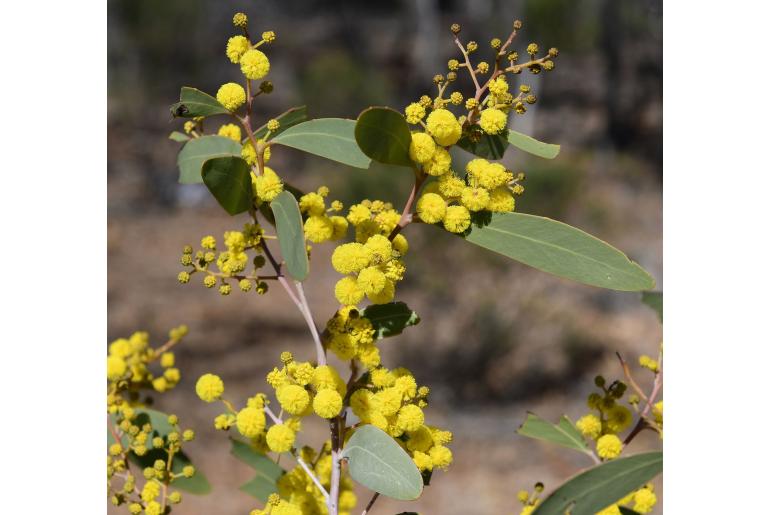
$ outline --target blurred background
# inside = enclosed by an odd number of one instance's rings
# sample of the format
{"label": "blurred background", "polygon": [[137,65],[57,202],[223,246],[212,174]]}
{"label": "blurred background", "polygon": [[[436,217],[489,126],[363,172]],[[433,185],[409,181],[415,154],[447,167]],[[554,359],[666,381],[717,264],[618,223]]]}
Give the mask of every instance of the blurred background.
{"label": "blurred background", "polygon": [[[525,24],[512,48],[522,52],[530,41],[561,50],[554,71],[540,75],[522,74],[516,79],[532,86],[540,101],[523,116],[514,117],[512,127],[542,140],[562,144],[562,153],[553,161],[540,160],[510,149],[503,160],[509,168],[527,172],[526,191],[517,203],[518,211],[553,217],[586,230],[621,249],[653,274],[662,289],[662,0],[598,0],[349,1],[108,0],[108,340],[146,329],[159,346],[172,326],[188,324],[191,334],[178,348],[177,362],[183,373],[181,385],[159,399],[158,408],[175,413],[199,435],[188,451],[213,484],[213,493],[204,497],[187,496],[175,514],[243,514],[260,504],[236,489],[254,473],[229,455],[227,438],[212,428],[217,409],[196,400],[193,383],[202,372],[221,374],[231,399],[240,401],[266,388],[263,375],[277,363],[280,350],[291,349],[299,359],[311,359],[315,352],[302,319],[279,287],[265,297],[237,292],[225,298],[197,283],[183,286],[176,282],[182,246],[242,225],[219,208],[202,185],[178,185],[176,163],[179,146],[166,137],[182,126],[167,111],[185,84],[213,94],[223,82],[240,80],[240,71],[223,55],[227,38],[236,33],[230,22],[235,11],[248,13],[252,34],[275,29],[279,39],[267,48],[275,92],[255,102],[257,115],[264,121],[295,105],[307,104],[310,117],[354,117],[368,105],[387,105],[400,109],[431,89],[431,76],[446,72],[446,60],[457,56],[447,27],[460,22],[463,40],[476,40],[489,59],[489,39],[507,36],[514,18]],[[515,493],[543,480],[548,491],[591,461],[576,453],[521,437],[514,432],[530,410],[553,421],[564,412],[574,420],[586,413],[585,400],[599,372],[611,380],[622,376],[615,351],[635,362],[641,353],[655,355],[662,335],[660,324],[637,294],[606,291],[558,279],[498,256],[430,227],[409,227],[408,278],[399,287],[398,296],[421,315],[423,322],[381,345],[385,366],[407,365],[432,392],[428,422],[453,430],[455,462],[448,472],[439,472],[418,502],[403,503],[381,499],[374,507],[375,515],[411,510],[426,514],[519,513]],[[381,198],[402,206],[412,178],[408,170],[374,165],[364,172],[282,147],[274,149],[271,165],[296,187],[310,191],[325,183],[346,204],[362,198]],[[338,278],[329,265],[330,243],[313,248],[313,273],[305,288],[318,323],[322,325],[334,308],[333,285]],[[656,435],[644,433],[631,444],[631,452],[661,447]],[[309,436],[319,443],[326,430],[308,423]],[[639,382],[648,389],[648,378],[640,373]],[[362,493],[360,510],[369,497]]]}

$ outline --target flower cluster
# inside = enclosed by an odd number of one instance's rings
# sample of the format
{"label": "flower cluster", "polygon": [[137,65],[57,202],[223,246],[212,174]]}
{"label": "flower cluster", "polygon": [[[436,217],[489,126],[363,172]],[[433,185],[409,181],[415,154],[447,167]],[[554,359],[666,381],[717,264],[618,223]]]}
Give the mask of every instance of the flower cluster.
{"label": "flower cluster", "polygon": [[304,224],[304,232],[307,240],[314,243],[320,243],[331,240],[340,240],[346,236],[349,224],[345,217],[328,213],[342,212],[343,206],[340,201],[333,201],[330,208],[326,208],[326,198],[329,193],[328,187],[322,186],[315,192],[308,193],[300,197],[299,202],[300,211],[306,216]]}
{"label": "flower cluster", "polygon": [[[623,513],[620,508],[631,508],[636,513],[645,514],[651,512],[657,501],[657,497],[654,492],[654,488],[652,484],[646,484],[646,485],[630,493],[616,502],[596,513],[596,515],[620,515]],[[531,515],[540,503],[541,501],[540,495],[543,491],[544,487],[543,483],[537,482],[532,493],[525,490],[518,491],[517,500],[522,504],[522,508],[518,515]]]}
{"label": "flower cluster", "polygon": [[[494,67],[488,80],[482,83],[478,78],[490,71],[489,63],[482,61],[473,66],[469,56],[479,48],[473,40],[464,46],[458,38],[459,25],[452,25],[454,40],[462,55],[460,60],[452,59],[448,62],[449,74],[434,76],[434,83],[439,90],[435,98],[425,95],[405,108],[406,123],[419,126],[420,130],[413,132],[409,152],[418,172],[437,179],[426,186],[417,203],[417,213],[420,221],[431,224],[442,223],[447,232],[462,233],[470,227],[472,213],[481,211],[508,212],[515,210],[515,195],[523,194],[523,173],[513,173],[498,163],[491,163],[484,159],[475,159],[466,166],[464,177],[454,173],[449,147],[458,144],[462,146],[475,145],[483,136],[504,138],[507,131],[508,113],[525,114],[527,105],[537,102],[529,85],[521,84],[516,95],[511,94],[508,74],[515,75],[527,70],[534,74],[553,69],[558,50],[552,47],[544,57],[536,58],[540,48],[534,42],[528,46],[529,61],[520,64],[518,52],[507,52],[521,25],[517,20],[506,43],[495,37],[490,44],[494,52]],[[467,69],[475,86],[475,92],[465,100],[461,91],[449,92],[449,86],[455,82],[459,68]],[[448,107],[462,105],[465,109],[458,118]]]}
{"label": "flower cluster", "polygon": [[[157,349],[149,348],[147,332],[136,332],[130,337],[116,340],[110,344],[107,366],[108,393],[107,397],[108,427],[109,431],[107,465],[108,493],[111,503],[117,506],[125,505],[130,514],[160,515],[166,512],[168,505],[181,502],[181,492],[169,489],[178,482],[195,474],[194,466],[178,459],[184,442],[192,441],[195,436],[191,429],[181,430],[176,414],[167,416],[145,409],[152,399],[141,397],[142,390],[165,391],[179,382],[179,371],[174,366],[174,354],[169,350],[188,333],[185,325],[171,330],[169,340]],[[148,370],[148,364],[158,359],[165,372],[157,378]],[[132,465],[141,468],[141,476],[132,469]]]}
{"label": "flower cluster", "polygon": [[379,350],[375,345],[374,330],[371,322],[366,318],[353,306],[345,306],[337,311],[327,323],[324,335],[324,343],[337,357],[344,361],[357,360],[363,364],[366,368],[371,369],[380,365],[380,355]]}
{"label": "flower cluster", "polygon": [[[200,249],[194,252],[192,246],[186,246],[180,259],[181,264],[189,268],[179,273],[177,277],[180,283],[185,284],[189,282],[193,274],[199,273],[203,274],[203,285],[211,289],[219,283],[219,294],[228,295],[232,292],[231,282],[235,283],[242,292],[248,292],[253,289],[260,294],[266,293],[268,289],[266,281],[276,277],[260,275],[259,270],[267,263],[262,253],[262,241],[265,236],[263,229],[257,223],[246,223],[241,231],[228,231],[224,233],[223,242],[226,249],[217,253],[217,242],[214,236],[209,235],[201,238]],[[254,256],[250,261],[248,252],[253,252]],[[251,274],[246,271],[250,264],[252,269]],[[212,264],[218,271],[213,270]]]}

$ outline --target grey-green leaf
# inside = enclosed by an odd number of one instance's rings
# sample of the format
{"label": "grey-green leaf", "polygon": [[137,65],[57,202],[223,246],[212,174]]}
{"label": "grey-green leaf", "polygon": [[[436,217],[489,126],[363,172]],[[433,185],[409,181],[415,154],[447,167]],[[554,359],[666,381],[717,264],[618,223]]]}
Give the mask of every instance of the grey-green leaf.
{"label": "grey-green leaf", "polygon": [[183,143],[188,141],[192,138],[191,137],[181,132],[177,131],[174,131],[170,133],[169,138],[170,140]]}
{"label": "grey-green leaf", "polygon": [[542,142],[520,132],[509,130],[507,136],[508,142],[521,150],[539,157],[550,159],[556,158],[560,151],[560,146],[555,144],[550,144]]}
{"label": "grey-green leaf", "polygon": [[356,123],[352,120],[333,118],[311,120],[292,126],[271,139],[271,143],[283,145],[316,155],[354,167],[365,169],[369,167],[370,161],[361,151],[356,143],[354,133]]}
{"label": "grey-green leaf", "polygon": [[569,507],[571,515],[592,515],[617,501],[655,477],[662,471],[663,461],[662,452],[656,451],[616,459],[596,466],[573,477],[548,496],[536,509],[532,515],[563,515]]}
{"label": "grey-green leaf", "polygon": [[216,157],[206,160],[203,164],[202,171],[203,181],[222,207],[232,216],[246,211],[252,206],[252,187],[250,167],[241,157]]}
{"label": "grey-green leaf", "polygon": [[270,494],[277,492],[277,481],[284,473],[283,469],[265,455],[255,450],[248,444],[239,440],[231,439],[231,453],[237,458],[256,470],[256,476],[240,487],[240,490],[264,502]]}
{"label": "grey-green leaf", "polygon": [[499,135],[489,135],[479,131],[480,133],[476,139],[469,136],[465,136],[458,141],[457,145],[461,148],[477,156],[487,159],[498,160],[502,158],[509,145],[507,138],[507,132]]}
{"label": "grey-green leaf", "polygon": [[422,492],[423,486],[422,477],[417,467],[409,456],[387,433],[372,425],[365,425],[358,428],[350,438],[342,453],[342,457],[347,459],[350,475],[355,481],[372,490],[386,496],[401,500],[413,500],[418,498]]}
{"label": "grey-green leaf", "polygon": [[519,435],[546,441],[582,452],[591,453],[580,433],[573,424],[566,416],[562,416],[557,424],[552,424],[544,420],[532,413],[528,413],[527,418],[524,423],[517,431]]}
{"label": "grey-green leaf", "polygon": [[[307,110],[306,106],[297,106],[289,109],[280,115],[276,117],[280,124],[279,129],[271,132],[271,137],[275,137],[291,127],[307,120]],[[254,132],[254,137],[257,139],[263,139],[267,133],[267,124],[264,124]]]}
{"label": "grey-green leaf", "polygon": [[201,171],[203,162],[213,157],[232,156],[241,156],[241,145],[232,139],[216,135],[210,135],[192,139],[185,144],[178,155],[177,162],[180,171],[179,182],[186,184],[199,183],[203,182]]}
{"label": "grey-green leaf", "polygon": [[642,293],[642,302],[648,306],[656,312],[661,323],[663,322],[663,293],[659,291],[646,291]]}
{"label": "grey-green leaf", "polygon": [[215,98],[195,88],[187,87],[182,87],[180,94],[180,101],[170,106],[171,116],[189,118],[203,116],[203,117],[220,114],[229,114],[230,112]]}
{"label": "grey-green leaf", "polygon": [[283,191],[271,202],[270,206],[274,215],[280,249],[289,274],[297,281],[303,281],[309,273],[309,265],[306,248],[302,218],[297,201],[289,191]]}
{"label": "grey-green leaf", "polygon": [[375,333],[375,338],[379,339],[400,334],[405,327],[415,325],[420,322],[420,317],[403,302],[391,302],[391,303],[376,305],[371,305],[367,307],[362,311],[361,315],[371,321]]}
{"label": "grey-green leaf", "polygon": [[494,213],[485,220],[474,225],[465,237],[467,241],[501,254],[543,271],[589,285],[621,291],[638,291],[652,289],[655,285],[654,279],[641,267],[615,248],[581,230],[549,218],[513,212],[509,213]]}
{"label": "grey-green leaf", "polygon": [[404,166],[412,166],[412,162],[409,156],[409,149],[411,141],[411,133],[403,115],[395,110],[385,107],[371,107],[361,112],[355,124],[355,139],[358,145],[367,156],[381,163]]}

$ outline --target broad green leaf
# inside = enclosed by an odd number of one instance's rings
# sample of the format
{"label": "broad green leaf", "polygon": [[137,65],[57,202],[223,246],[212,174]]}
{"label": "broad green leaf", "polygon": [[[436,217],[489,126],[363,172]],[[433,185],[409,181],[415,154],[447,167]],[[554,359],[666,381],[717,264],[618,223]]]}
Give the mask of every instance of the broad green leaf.
{"label": "broad green leaf", "polygon": [[566,416],[562,416],[557,424],[552,424],[540,418],[536,415],[532,413],[528,413],[527,418],[524,423],[516,432],[521,435],[550,442],[579,451],[587,453],[591,452],[588,448],[580,433],[573,424]]}
{"label": "broad green leaf", "polygon": [[489,135],[482,132],[475,137],[465,136],[458,141],[457,145],[461,148],[477,156],[488,159],[498,160],[502,158],[509,145],[506,134]]}
{"label": "broad green leaf", "polygon": [[361,151],[356,144],[354,134],[355,122],[351,120],[335,118],[326,118],[306,121],[293,126],[285,130],[269,141],[275,144],[280,144],[313,154],[354,167],[365,169],[369,167],[370,161]]}
{"label": "broad green leaf", "polygon": [[[275,220],[274,215],[271,209],[269,204],[265,203],[261,203],[259,207],[259,211],[267,220],[271,225],[275,226]],[[284,191],[289,191],[295,198],[298,201],[304,194],[302,191],[295,187],[290,184],[284,182]]]}
{"label": "broad green leaf", "polygon": [[252,204],[252,187],[250,167],[243,158],[230,156],[228,157],[216,157],[206,160],[203,164],[202,171],[203,181],[222,207],[232,216],[248,210]]}
{"label": "broad green leaf", "polygon": [[230,113],[216,98],[195,88],[187,87],[182,87],[180,94],[180,101],[170,106],[171,116],[178,117],[191,118],[201,116],[205,117],[213,115]]}
{"label": "broad green leaf", "polygon": [[199,183],[203,182],[201,171],[204,161],[213,157],[232,156],[240,157],[241,153],[241,145],[232,139],[216,135],[210,135],[192,139],[185,144],[178,155],[177,162],[180,171],[179,182],[186,184]]}
{"label": "broad green leaf", "polygon": [[418,498],[422,492],[423,486],[422,476],[414,463],[407,453],[387,433],[372,425],[365,425],[358,428],[353,434],[344,448],[341,457],[347,459],[350,474],[353,479],[362,485],[374,491],[386,496],[401,500],[413,500]]}
{"label": "broad green leaf", "polygon": [[[287,129],[291,127],[307,120],[307,110],[306,106],[297,106],[289,109],[277,117],[275,118],[280,122],[280,126],[278,130],[272,132],[271,137],[273,138]],[[267,132],[267,124],[264,124],[254,132],[255,139],[263,139]]]}
{"label": "broad green leaf", "polygon": [[307,255],[302,218],[297,201],[289,191],[282,191],[270,204],[275,219],[280,249],[289,274],[297,281],[303,281],[309,273],[309,265]]}
{"label": "broad green leaf", "polygon": [[376,305],[371,305],[365,308],[361,313],[362,316],[370,320],[375,331],[375,338],[379,339],[400,334],[405,327],[415,325],[420,322],[420,317],[403,302],[391,302],[391,303]]}
{"label": "broad green leaf", "polygon": [[659,291],[646,291],[642,293],[642,302],[648,306],[656,312],[661,323],[663,322],[663,293]]}
{"label": "broad green leaf", "polygon": [[255,450],[248,444],[239,440],[231,439],[231,453],[237,458],[256,470],[255,477],[240,487],[240,490],[264,502],[270,494],[277,492],[277,481],[284,473],[283,469],[265,455]]}
{"label": "broad green leaf", "polygon": [[181,142],[185,142],[190,141],[191,137],[181,132],[177,131],[174,131],[170,133],[169,137],[172,141]]}
{"label": "broad green leaf", "polygon": [[653,288],[655,283],[652,277],[641,267],[612,246],[576,228],[548,218],[514,212],[510,213],[495,213],[472,227],[464,238],[470,242],[554,275],[590,285],[621,291],[639,291]]}
{"label": "broad green leaf", "polygon": [[536,156],[548,159],[553,159],[560,153],[560,146],[558,145],[541,142],[527,135],[509,129],[507,136],[508,142],[519,149]]}
{"label": "broad green leaf", "polygon": [[598,465],[570,479],[547,497],[534,511],[533,515],[562,515],[570,508],[570,515],[592,515],[612,504],[646,483],[662,471],[663,461],[662,452],[657,451],[620,458]]}
{"label": "broad green leaf", "polygon": [[409,149],[411,141],[411,133],[403,115],[395,110],[385,107],[371,107],[361,112],[355,124],[355,140],[364,154],[376,161],[387,164],[413,167],[409,154]]}

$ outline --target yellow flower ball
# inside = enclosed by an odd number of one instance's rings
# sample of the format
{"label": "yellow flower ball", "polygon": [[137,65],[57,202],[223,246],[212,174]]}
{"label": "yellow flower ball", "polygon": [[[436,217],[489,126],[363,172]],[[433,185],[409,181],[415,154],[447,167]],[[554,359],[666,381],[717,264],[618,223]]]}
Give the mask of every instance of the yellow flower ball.
{"label": "yellow flower ball", "polygon": [[254,438],[261,434],[264,430],[266,425],[266,420],[264,410],[256,407],[246,407],[239,411],[236,417],[236,426],[239,432],[244,436],[248,438]]}
{"label": "yellow flower ball", "polygon": [[446,201],[439,195],[434,193],[425,193],[419,199],[416,206],[417,214],[423,222],[430,224],[436,223],[442,221],[446,215],[447,209]]}
{"label": "yellow flower ball", "polygon": [[623,445],[621,441],[616,435],[609,434],[600,437],[596,443],[596,450],[599,457],[606,459],[613,459],[620,455],[623,448]]}
{"label": "yellow flower ball", "polygon": [[442,176],[451,169],[451,156],[448,151],[441,147],[437,147],[430,161],[426,162],[423,168],[426,173],[433,176]]}
{"label": "yellow flower ball", "polygon": [[335,298],[343,305],[356,305],[362,301],[365,294],[362,288],[359,287],[356,278],[348,276],[341,279],[335,284]]}
{"label": "yellow flower ball", "polygon": [[430,162],[431,159],[437,148],[436,144],[431,136],[422,132],[414,132],[412,136],[409,148],[409,155],[412,160],[417,163],[424,164]]}
{"label": "yellow flower ball", "polygon": [[350,405],[354,414],[364,421],[369,418],[369,414],[372,409],[372,402],[373,394],[369,390],[361,388],[363,389],[356,390],[350,397]]}
{"label": "yellow flower ball", "polygon": [[400,409],[398,413],[396,423],[397,427],[403,431],[415,431],[423,425],[424,421],[424,413],[417,405],[409,404]]}
{"label": "yellow flower ball", "polygon": [[335,389],[340,395],[344,395],[347,386],[334,368],[328,365],[315,367],[311,382],[312,386],[318,391],[326,389]]}
{"label": "yellow flower ball", "polygon": [[325,200],[321,195],[316,192],[311,192],[302,196],[299,201],[299,207],[302,212],[312,216],[319,216],[325,214],[326,210]]}
{"label": "yellow flower ball", "polygon": [[410,103],[405,109],[405,116],[407,123],[412,124],[418,124],[425,116],[426,112],[424,107],[418,103]]}
{"label": "yellow flower ball", "polygon": [[338,273],[345,274],[357,273],[367,266],[368,266],[371,259],[371,254],[370,250],[360,243],[346,243],[336,248],[333,253],[331,260],[333,267]]}
{"label": "yellow flower ball", "polygon": [[485,209],[489,201],[490,196],[488,191],[483,188],[467,187],[463,189],[461,196],[461,203],[470,211],[479,211]]}
{"label": "yellow flower ball", "polygon": [[427,120],[427,127],[428,131],[434,138],[437,143],[442,146],[447,146],[455,144],[460,138],[462,130],[461,126],[454,115],[449,111],[445,109],[437,109],[429,114]]}
{"label": "yellow flower ball", "polygon": [[413,454],[413,461],[420,471],[431,471],[433,468],[433,461],[429,455],[423,452],[419,451],[415,451]]}
{"label": "yellow flower ball", "polygon": [[602,427],[601,420],[596,416],[591,413],[580,418],[576,423],[576,427],[583,435],[592,439],[596,439],[600,436]]}
{"label": "yellow flower ball", "polygon": [[384,273],[377,266],[372,266],[364,269],[360,272],[357,281],[359,287],[368,295],[376,295],[384,289],[387,279]]}
{"label": "yellow flower ball", "polygon": [[[254,166],[257,164],[257,154],[255,149],[251,142],[252,141],[247,141],[242,148],[241,152],[241,156],[249,165]],[[269,163],[271,155],[271,151],[270,147],[266,147],[263,154],[264,163]],[[263,139],[258,139],[257,142],[259,143],[263,142]]]}
{"label": "yellow flower ball", "polygon": [[[386,304],[392,302],[395,296],[395,283],[391,280],[386,278],[385,284],[382,290],[377,293],[367,293],[367,298],[374,304]],[[371,361],[368,363],[363,363],[369,367],[370,364],[377,365],[379,364],[379,358],[371,355]],[[363,353],[360,357],[361,361],[364,362]],[[376,350],[375,346],[372,351]]]}
{"label": "yellow flower ball", "polygon": [[504,166],[499,163],[490,163],[484,166],[474,167],[473,177],[476,178],[480,186],[490,190],[508,183],[512,178],[512,174],[506,170]]}
{"label": "yellow flower ball", "polygon": [[275,424],[267,431],[266,438],[266,442],[270,450],[277,453],[281,453],[289,451],[293,447],[296,437],[296,433],[289,427],[285,424]]}
{"label": "yellow flower ball", "polygon": [[393,249],[400,253],[403,257],[408,251],[409,247],[408,240],[402,234],[398,234],[392,241]]}
{"label": "yellow flower ball", "polygon": [[378,392],[373,396],[372,400],[374,408],[385,416],[388,417],[395,415],[401,407],[402,399],[402,394],[398,389],[390,387],[382,390]]}
{"label": "yellow flower ball", "polygon": [[304,230],[306,239],[314,243],[321,243],[331,239],[334,233],[334,225],[330,218],[325,215],[314,215],[308,217],[304,224]]}
{"label": "yellow flower ball", "polygon": [[200,377],[196,383],[196,393],[202,401],[209,403],[218,400],[224,392],[224,386],[223,382],[219,376],[208,373]]}
{"label": "yellow flower ball", "polygon": [[470,212],[463,206],[451,206],[447,208],[445,218],[444,216],[443,224],[446,230],[453,233],[463,233],[470,225]]}
{"label": "yellow flower ball", "polygon": [[270,512],[271,515],[302,515],[303,513],[301,508],[285,500],[281,500],[278,504],[274,506]]}
{"label": "yellow flower ball", "polygon": [[120,379],[125,374],[127,370],[127,366],[124,360],[117,356],[109,356],[107,359],[107,378],[111,381],[116,381]]}
{"label": "yellow flower ball", "polygon": [[453,459],[452,453],[450,449],[442,445],[436,445],[430,449],[429,454],[433,462],[435,468],[445,469],[452,463]]}
{"label": "yellow flower ball", "polygon": [[239,143],[240,143],[241,139],[241,131],[240,127],[234,124],[223,124],[218,130],[218,135],[229,138]]}
{"label": "yellow flower ball", "polygon": [[343,217],[338,215],[333,216],[329,217],[332,223],[333,227],[333,233],[331,239],[334,240],[338,240],[342,239],[346,236],[348,227],[349,225],[347,220]]}
{"label": "yellow flower ball", "polygon": [[460,197],[465,186],[465,182],[454,174],[445,174],[441,176],[437,182],[437,191],[446,198],[455,198]]}
{"label": "yellow flower ball", "polygon": [[241,58],[250,48],[250,44],[247,38],[240,36],[229,37],[226,48],[226,54],[232,63],[237,64]]}
{"label": "yellow flower ball", "polygon": [[606,412],[607,422],[607,427],[611,432],[618,433],[623,431],[629,427],[633,420],[633,416],[630,410],[624,406],[616,404]]}
{"label": "yellow flower ball", "polygon": [[243,87],[235,83],[226,83],[220,87],[216,95],[216,99],[227,109],[231,111],[235,111],[239,107],[245,103],[246,99],[246,93]]}
{"label": "yellow flower ball", "polygon": [[508,92],[508,87],[509,87],[504,75],[500,75],[498,78],[490,82],[488,87],[491,94],[498,96],[503,95]]}
{"label": "yellow flower ball", "polygon": [[370,237],[364,245],[370,252],[371,256],[370,263],[374,265],[384,263],[391,260],[392,256],[392,249],[393,249],[391,241],[383,235],[378,234]]}
{"label": "yellow flower ball", "polygon": [[489,108],[482,111],[480,117],[479,124],[484,132],[491,135],[499,134],[501,132],[507,127],[507,115],[499,109]]}
{"label": "yellow flower ball", "polygon": [[657,498],[650,485],[637,491],[633,495],[634,506],[633,507],[634,511],[644,514],[652,511],[657,502]]}
{"label": "yellow flower ball", "polygon": [[277,399],[283,409],[287,412],[293,415],[299,415],[305,411],[310,402],[310,397],[307,391],[299,385],[285,385],[276,390],[276,395]]}
{"label": "yellow flower ball", "polygon": [[330,419],[338,415],[342,408],[342,398],[336,390],[330,389],[323,389],[317,393],[313,401],[313,408],[316,414],[323,418]]}
{"label": "yellow flower ball", "polygon": [[261,202],[271,202],[277,195],[283,191],[284,186],[279,176],[269,167],[264,167],[264,173],[258,177],[252,172],[252,185],[254,194]]}
{"label": "yellow flower ball", "polygon": [[270,69],[270,63],[266,55],[258,49],[250,49],[244,53],[240,59],[241,71],[248,79],[255,80],[261,79],[267,75]]}
{"label": "yellow flower ball", "polygon": [[515,199],[511,191],[506,186],[501,186],[494,189],[489,192],[489,200],[486,209],[492,212],[510,212],[515,210]]}

